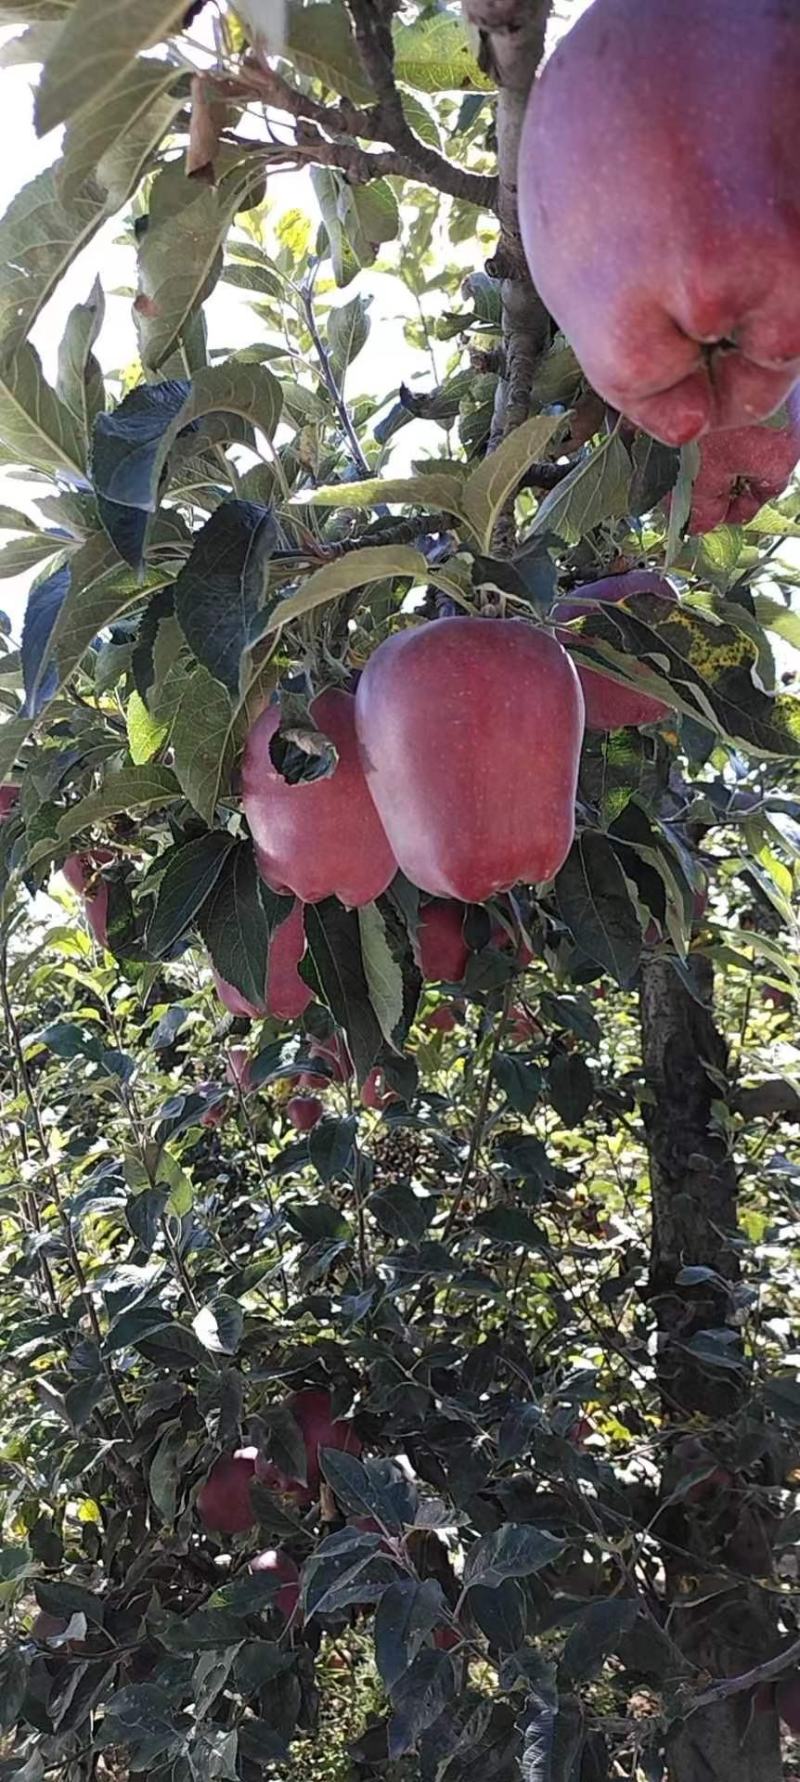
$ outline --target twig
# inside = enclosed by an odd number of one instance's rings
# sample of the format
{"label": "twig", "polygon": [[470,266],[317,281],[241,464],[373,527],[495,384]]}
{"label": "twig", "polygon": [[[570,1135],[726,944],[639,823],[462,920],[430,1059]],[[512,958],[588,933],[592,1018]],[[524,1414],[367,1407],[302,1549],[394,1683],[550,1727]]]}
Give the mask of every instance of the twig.
{"label": "twig", "polygon": [[318,266],[315,261],[309,278],[300,293],[306,321],[327,389],[335,408],[352,453],[353,459],[362,477],[369,478],[372,473],[358,438],[348,407],[333,371],[330,356],[317,327],[314,309],[314,283]]}
{"label": "twig", "polygon": [[713,1705],[735,1694],[752,1690],[760,1684],[779,1678],[800,1662],[800,1639],[780,1654],[740,1675],[722,1679],[691,1699],[686,1708],[687,1716],[703,1707]]}

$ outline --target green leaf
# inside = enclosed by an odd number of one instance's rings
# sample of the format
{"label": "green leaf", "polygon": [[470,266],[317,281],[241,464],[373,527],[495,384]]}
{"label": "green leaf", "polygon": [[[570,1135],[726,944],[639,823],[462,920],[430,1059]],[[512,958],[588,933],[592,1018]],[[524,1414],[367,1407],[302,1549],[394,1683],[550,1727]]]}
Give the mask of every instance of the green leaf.
{"label": "green leaf", "polygon": [[203,905],[198,918],[199,926],[217,972],[252,1004],[259,1005],[263,1002],[267,971],[269,932],[259,888],[259,881],[252,844],[239,843],[227,853],[215,885]]}
{"label": "green leaf", "polygon": [[594,1083],[592,1074],[584,1059],[578,1053],[557,1053],[550,1066],[548,1077],[549,1092],[552,1105],[564,1124],[571,1128],[581,1124],[594,1098]]}
{"label": "green leaf", "polygon": [[455,474],[439,473],[435,471],[425,472],[409,478],[384,479],[374,478],[352,483],[331,485],[303,492],[303,500],[319,506],[361,508],[384,504],[393,504],[439,510],[458,516],[461,512],[461,501],[465,474],[460,470]]}
{"label": "green leaf", "polygon": [[365,299],[359,295],[346,304],[331,310],[328,317],[327,331],[333,369],[338,380],[342,381],[348,367],[365,345],[369,335],[370,325]]}
{"label": "green leaf", "polygon": [[19,190],[0,221],[0,351],[7,356],[18,349],[64,274],[104,221],[107,214],[107,195],[98,185],[86,186],[67,204],[58,187],[55,167],[47,168]]}
{"label": "green leaf", "polygon": [[323,566],[309,576],[296,592],[278,600],[272,610],[265,631],[270,632],[357,588],[395,576],[409,577],[419,584],[429,578],[428,566],[422,554],[409,546],[366,546]]}
{"label": "green leaf", "polygon": [[92,350],[103,325],[105,306],[102,288],[97,279],[87,303],[77,305],[71,310],[59,349],[56,388],[58,396],[73,416],[85,440],[89,443],[96,415],[105,408],[105,395],[102,370]]}
{"label": "green leaf", "polygon": [[393,1712],[388,1731],[388,1752],[391,1763],[415,1750],[421,1734],[436,1723],[455,1694],[455,1672],[452,1659],[447,1652],[423,1648],[395,1685],[392,1694]]}
{"label": "green leaf", "polygon": [[0,549],[0,579],[24,574],[44,559],[52,556],[58,551],[63,551],[68,542],[46,534],[32,533],[13,541]]}
{"label": "green leaf", "polygon": [[386,921],[374,902],[359,908],[358,917],[363,965],[371,1003],[383,1035],[389,1044],[394,1044],[403,1027],[404,1007],[402,968],[389,947]]}
{"label": "green leaf", "polygon": [[396,26],[394,33],[395,59],[395,75],[398,80],[420,91],[433,94],[440,91],[491,92],[496,84],[479,66],[472,51],[463,23],[442,13],[423,17],[410,24]]}
{"label": "green leaf", "polygon": [[26,342],[0,364],[0,437],[12,458],[18,463],[49,471],[66,471],[70,476],[86,474],[86,451],[74,418],[44,378],[38,353]]}
{"label": "green leaf", "polygon": [[193,1320],[193,1328],[203,1346],[212,1352],[231,1356],[237,1354],[244,1328],[244,1313],[240,1302],[228,1295],[220,1295],[198,1311]]}
{"label": "green leaf", "polygon": [[311,76],[323,85],[359,104],[369,104],[377,97],[363,70],[348,16],[341,0],[333,0],[305,6],[298,0],[289,0],[286,29],[285,58],[302,73]]}
{"label": "green leaf", "polygon": [[[136,191],[142,176],[148,169],[155,150],[170,129],[181,106],[182,99],[173,86],[171,91],[162,91],[124,132],[112,141],[97,164],[96,177],[98,184],[106,191],[108,208],[112,213],[120,209]],[[85,123],[91,132],[93,120],[91,115],[79,125]]]}
{"label": "green leaf", "polygon": [[96,106],[99,99],[128,74],[140,51],[149,49],[161,41],[180,20],[185,10],[184,0],[138,0],[134,7],[129,0],[76,0],[46,63],[37,97],[36,126],[41,136],[58,124],[77,117]]}
{"label": "green leaf", "polygon": [[278,536],[272,511],[246,501],[232,500],[220,503],[204,526],[194,536],[191,553],[174,585],[175,612],[188,643],[197,660],[236,700],[243,694],[250,648],[266,593],[268,564]]}
{"label": "green leaf", "polygon": [[489,1588],[496,1587],[504,1578],[520,1578],[533,1575],[553,1563],[566,1548],[567,1542],[552,1535],[547,1531],[528,1524],[509,1523],[479,1538],[468,1551],[464,1569],[464,1587],[469,1588],[479,1584]]}
{"label": "green leaf", "polygon": [[[77,121],[70,124],[65,133],[58,182],[63,202],[70,202],[79,192],[87,178],[96,173],[103,159],[151,109],[159,98],[181,81],[185,88],[184,99],[188,96],[188,82],[176,65],[154,58],[138,58],[126,67],[123,75],[87,106]],[[163,128],[163,120],[177,110],[180,101],[176,97],[172,105],[158,110],[159,137]],[[111,182],[111,189],[116,199],[116,182]],[[101,179],[100,183],[105,189],[109,182]]]}
{"label": "green leaf", "polygon": [[665,548],[665,568],[669,568],[676,560],[680,551],[681,541],[691,512],[693,487],[700,467],[700,450],[698,442],[693,441],[681,447],[678,476],[673,489],[670,503],[668,533]]}
{"label": "green leaf", "polygon": [[123,813],[148,809],[173,802],[178,786],[173,772],[167,766],[147,765],[124,767],[108,774],[103,786],[74,805],[58,820],[58,836],[66,841],[106,817]]}
{"label": "green leaf", "polygon": [[158,754],[169,733],[168,727],[155,722],[138,693],[134,690],[129,700],[126,711],[126,724],[129,750],[133,762],[138,765],[146,764]]}
{"label": "green leaf", "polygon": [[331,1011],[337,1024],[345,1030],[356,1070],[359,1085],[363,1084],[380,1050],[383,1036],[371,1003],[362,956],[358,912],[346,909],[332,898],[306,908],[305,919],[308,952],[301,966],[301,975],[317,989]]}
{"label": "green leaf", "polygon": [[569,1634],[559,1669],[560,1678],[566,1683],[585,1682],[597,1675],[608,1657],[617,1650],[620,1641],[632,1628],[638,1617],[639,1607],[635,1598],[618,1597],[605,1601],[597,1601],[589,1604]]}
{"label": "green leaf", "polygon": [[756,594],[754,603],[757,618],[764,627],[780,636],[796,649],[800,649],[800,613],[795,609],[761,594]]}
{"label": "green leaf", "polygon": [[233,762],[232,732],[235,720],[235,711],[226,689],[201,665],[188,677],[180,699],[171,734],[175,776],[185,796],[205,822],[212,824],[221,788],[227,781]]}
{"label": "green leaf", "polygon": [[554,532],[568,543],[577,543],[605,519],[624,516],[628,510],[632,466],[628,453],[616,431],[583,461],[540,503],[526,539],[548,532]]}
{"label": "green leaf", "polygon": [[217,883],[227,856],[235,844],[232,835],[218,830],[193,839],[170,852],[161,880],[155,907],[148,930],[148,946],[155,958],[163,957],[189,930],[198,912]]}
{"label": "green leaf", "polygon": [[494,527],[507,502],[513,495],[530,464],[542,458],[551,439],[562,423],[559,417],[535,416],[513,430],[467,479],[461,498],[461,511],[470,524],[482,550],[489,551]]}
{"label": "green leaf", "polygon": [[[221,270],[221,248],[235,214],[255,202],[255,175],[251,166],[236,169],[216,187],[187,179],[180,163],[173,163],[164,168],[152,188],[150,221],[139,248],[139,293],[134,307],[142,361],[149,369],[158,369],[179,344],[182,331],[202,301],[208,296]],[[167,176],[168,203],[158,185]]]}
{"label": "green leaf", "polygon": [[608,971],[625,988],[633,983],[639,963],[641,948],[641,930],[627,882],[613,848],[605,835],[587,830],[576,839],[566,862],[555,880],[555,893],[558,910],[581,952]]}

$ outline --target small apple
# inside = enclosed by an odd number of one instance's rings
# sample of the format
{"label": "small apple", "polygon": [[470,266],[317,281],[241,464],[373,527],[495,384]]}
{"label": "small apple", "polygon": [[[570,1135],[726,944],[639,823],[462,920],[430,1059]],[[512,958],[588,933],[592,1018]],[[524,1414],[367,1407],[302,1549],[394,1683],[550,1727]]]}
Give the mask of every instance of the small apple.
{"label": "small apple", "polygon": [[326,1087],[332,1081],[342,1083],[350,1080],[354,1073],[353,1062],[344,1035],[337,1032],[324,1040],[312,1039],[308,1047],[310,1058],[318,1057],[325,1060],[331,1068],[331,1078],[326,1078]]}
{"label": "small apple", "polygon": [[4,821],[12,814],[18,802],[20,787],[11,783],[0,784],[0,822]]}
{"label": "small apple", "polygon": [[462,904],[445,899],[433,899],[420,909],[415,948],[417,963],[424,979],[429,982],[460,983],[464,977],[470,955],[464,938],[463,925],[466,912]]}
{"label": "small apple", "polygon": [[226,1080],[229,1085],[239,1088],[244,1095],[252,1089],[252,1076],[250,1055],[246,1047],[236,1046],[229,1049],[227,1057],[226,1074]]}
{"label": "small apple", "polygon": [[302,1432],[307,1452],[307,1469],[309,1486],[316,1486],[320,1480],[319,1448],[335,1448],[357,1456],[361,1453],[362,1444],[352,1424],[346,1419],[333,1419],[331,1394],[323,1389],[309,1388],[294,1394],[289,1402],[289,1407]]}
{"label": "small apple", "polygon": [[401,1099],[397,1093],[386,1085],[385,1073],[381,1067],[374,1067],[367,1076],[361,1090],[361,1097],[362,1105],[367,1109],[373,1111],[382,1111],[389,1106],[398,1103]]}
{"label": "small apple", "polygon": [[302,903],[296,901],[290,913],[274,931],[270,940],[266,983],[263,1003],[252,1004],[233,986],[228,983],[213,969],[212,974],[217,992],[224,1006],[234,1015],[254,1019],[266,1016],[284,1020],[299,1019],[313,999],[313,993],[300,976],[298,968],[306,950]]}
{"label": "small apple", "polygon": [[452,1033],[463,1018],[461,1011],[457,1012],[457,1004],[443,1002],[425,1015],[423,1025],[434,1032]]}
{"label": "small apple", "polygon": [[689,534],[707,533],[722,525],[747,525],[765,504],[780,496],[789,482],[800,454],[800,396],[793,391],[787,402],[788,420],[784,427],[766,425],[727,429],[706,434],[699,444],[700,462],[692,493],[692,503],[688,526]]}
{"label": "small apple", "polygon": [[792,1732],[800,1734],[800,1672],[796,1671],[778,1682],[776,1692],[776,1705],[781,1719]]}
{"label": "small apple", "polygon": [[87,923],[98,945],[106,948],[109,898],[109,886],[102,876],[102,869],[116,858],[110,849],[98,848],[89,852],[69,856],[62,867],[63,875],[72,890],[83,898]]}
{"label": "small apple", "polygon": [[257,1555],[251,1560],[249,1568],[250,1572],[257,1575],[264,1574],[273,1575],[282,1582],[273,1599],[274,1605],[288,1622],[297,1610],[300,1596],[299,1571],[295,1561],[280,1548],[266,1550]]}
{"label": "small apple", "polygon": [[234,1534],[244,1532],[252,1527],[256,1520],[251,1500],[250,1488],[256,1471],[256,1449],[248,1448],[220,1458],[214,1465],[197,1495],[197,1509],[199,1517],[207,1530],[225,1534]]}
{"label": "small apple", "polygon": [[318,1097],[303,1094],[292,1097],[286,1104],[286,1115],[291,1125],[300,1133],[307,1133],[314,1129],[323,1117],[324,1109],[322,1101]]}

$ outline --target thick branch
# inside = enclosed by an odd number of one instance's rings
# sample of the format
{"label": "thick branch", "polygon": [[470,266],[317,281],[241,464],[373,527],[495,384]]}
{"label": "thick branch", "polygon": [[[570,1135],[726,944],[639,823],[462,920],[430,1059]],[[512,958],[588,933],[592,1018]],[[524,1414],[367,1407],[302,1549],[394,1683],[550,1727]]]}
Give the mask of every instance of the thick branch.
{"label": "thick branch", "polygon": [[472,174],[448,163],[436,154],[437,169],[434,175],[415,155],[393,150],[389,151],[367,152],[352,144],[326,141],[313,125],[302,119],[298,121],[296,149],[289,151],[319,164],[340,168],[356,183],[365,183],[391,174],[431,185],[445,194],[466,200],[482,208],[493,208],[497,191],[496,181],[488,177]]}

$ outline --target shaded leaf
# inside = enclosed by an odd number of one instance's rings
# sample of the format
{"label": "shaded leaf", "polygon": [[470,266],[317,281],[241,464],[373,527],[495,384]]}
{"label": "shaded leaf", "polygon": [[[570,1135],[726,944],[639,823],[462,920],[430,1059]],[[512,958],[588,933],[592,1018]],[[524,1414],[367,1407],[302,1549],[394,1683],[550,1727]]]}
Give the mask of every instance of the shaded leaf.
{"label": "shaded leaf", "polygon": [[148,931],[148,947],[154,957],[164,957],[191,926],[199,910],[216,885],[227,857],[234,845],[234,838],[224,831],[212,831],[173,849],[167,857]]}
{"label": "shaded leaf", "polygon": [[267,972],[269,932],[259,891],[259,884],[252,844],[238,843],[226,855],[216,882],[199,915],[200,930],[219,974],[252,1004],[262,1004]]}
{"label": "shaded leaf", "polygon": [[175,612],[186,638],[198,661],[236,698],[242,692],[243,662],[253,637],[266,589],[267,565],[275,547],[277,531],[272,511],[239,499],[222,502],[194,538],[191,554],[174,585]]}
{"label": "shaded leaf", "polygon": [[555,898],[560,915],[582,952],[604,968],[624,987],[633,982],[639,963],[641,948],[641,932],[638,919],[619,861],[608,839],[600,833],[587,831],[576,839],[566,862],[555,880]]}
{"label": "shaded leaf", "polygon": [[521,1578],[535,1574],[553,1563],[566,1548],[566,1542],[533,1525],[508,1523],[489,1534],[480,1537],[468,1551],[464,1569],[464,1586],[469,1587],[479,1584],[492,1588],[506,1578]]}
{"label": "shaded leaf", "polygon": [[179,22],[185,10],[185,0],[138,0],[134,8],[125,0],[76,0],[46,63],[37,97],[36,118],[38,133],[45,134],[57,124],[72,119],[96,105],[99,98],[123,76],[127,75],[139,52],[153,47]]}
{"label": "shaded leaf", "polygon": [[507,502],[513,495],[530,465],[543,457],[550,440],[562,423],[559,417],[535,416],[513,430],[467,479],[461,497],[461,510],[471,527],[482,550],[489,550],[495,525]]}

